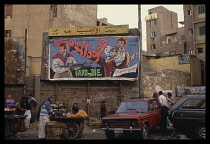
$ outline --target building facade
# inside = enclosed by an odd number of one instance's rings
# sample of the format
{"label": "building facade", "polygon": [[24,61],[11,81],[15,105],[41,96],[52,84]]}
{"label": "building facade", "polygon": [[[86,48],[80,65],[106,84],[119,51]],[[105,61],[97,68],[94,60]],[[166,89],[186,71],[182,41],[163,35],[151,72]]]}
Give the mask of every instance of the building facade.
{"label": "building facade", "polygon": [[25,52],[27,61],[26,68],[26,76],[31,76],[40,75],[41,71],[42,44],[42,36],[43,32],[48,32],[49,28],[73,27],[78,26],[76,27],[91,26],[96,26],[97,16],[97,5],[66,5],[68,4],[58,5],[54,4],[50,5],[5,5],[5,37],[21,37],[25,38]]}
{"label": "building facade", "polygon": [[164,7],[163,6],[159,6],[148,10],[148,16],[146,16],[146,20],[147,40],[147,54],[155,54],[161,56],[165,55],[184,54],[185,41],[184,34],[184,27],[178,28],[178,22],[177,13],[170,11]]}
{"label": "building facade", "polygon": [[185,32],[186,46],[187,51],[189,54],[193,54],[197,57],[204,61],[205,61],[206,45],[206,29],[205,31],[206,25],[206,9],[205,4],[192,5],[192,4],[190,5],[183,5],[184,17],[184,21],[185,29],[184,34]]}

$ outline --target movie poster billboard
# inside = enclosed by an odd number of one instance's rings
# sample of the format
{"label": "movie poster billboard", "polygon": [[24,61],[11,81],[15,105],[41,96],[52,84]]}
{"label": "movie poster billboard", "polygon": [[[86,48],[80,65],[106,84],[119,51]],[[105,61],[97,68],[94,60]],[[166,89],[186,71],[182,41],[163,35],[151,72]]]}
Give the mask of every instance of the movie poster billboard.
{"label": "movie poster billboard", "polygon": [[108,37],[91,37],[69,38],[51,39],[49,44],[50,48],[49,53],[49,80],[138,80],[139,62],[140,58],[139,43],[139,38],[136,36],[110,36]]}

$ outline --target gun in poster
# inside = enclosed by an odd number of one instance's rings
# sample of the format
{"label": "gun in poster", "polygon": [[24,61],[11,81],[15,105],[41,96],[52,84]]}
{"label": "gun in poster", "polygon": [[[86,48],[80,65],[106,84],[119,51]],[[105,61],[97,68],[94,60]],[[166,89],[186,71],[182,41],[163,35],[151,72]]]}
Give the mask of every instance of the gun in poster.
{"label": "gun in poster", "polygon": [[74,70],[83,68],[87,68],[92,66],[92,63],[91,62],[89,63],[85,61],[84,63],[78,63],[74,64],[68,63],[67,65],[59,66],[61,67],[65,67],[63,68],[70,67],[70,70]]}

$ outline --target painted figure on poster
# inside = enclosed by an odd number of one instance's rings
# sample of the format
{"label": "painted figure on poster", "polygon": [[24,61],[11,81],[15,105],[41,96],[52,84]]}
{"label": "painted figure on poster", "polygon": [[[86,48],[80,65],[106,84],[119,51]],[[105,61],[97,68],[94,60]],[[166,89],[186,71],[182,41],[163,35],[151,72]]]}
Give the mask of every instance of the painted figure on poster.
{"label": "painted figure on poster", "polygon": [[100,65],[104,68],[104,76],[107,77],[112,77],[115,70],[117,68],[121,69],[124,68],[128,67],[132,60],[133,61],[135,59],[138,54],[138,50],[137,52],[136,50],[132,56],[130,56],[129,52],[125,51],[125,49],[127,45],[128,42],[127,42],[126,38],[120,37],[122,38],[118,38],[117,43],[118,43],[118,47],[114,47],[108,46],[105,48],[104,52],[107,57],[100,57],[100,59],[98,63]]}
{"label": "painted figure on poster", "polygon": [[[77,64],[77,63],[72,55],[73,54],[67,53],[67,44],[63,43],[62,42],[59,46],[59,52],[55,55],[52,57],[53,61],[52,64],[52,68],[55,73],[53,78],[69,78],[73,77],[72,74],[71,70],[73,69],[70,67],[74,65],[72,64]],[[79,69],[79,67],[77,68],[73,68],[75,69]]]}

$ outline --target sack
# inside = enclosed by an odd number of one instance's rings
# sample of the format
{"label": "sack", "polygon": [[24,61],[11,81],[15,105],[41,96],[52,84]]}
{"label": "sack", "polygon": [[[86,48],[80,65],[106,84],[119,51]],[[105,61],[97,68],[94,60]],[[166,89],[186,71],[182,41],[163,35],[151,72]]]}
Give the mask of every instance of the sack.
{"label": "sack", "polygon": [[75,113],[75,117],[84,117],[88,116],[86,112],[82,109],[81,110],[80,109],[76,115]]}
{"label": "sack", "polygon": [[24,121],[25,123],[25,127],[28,128],[29,128],[30,121],[31,117],[31,113],[30,110],[27,110],[24,115],[28,115]]}

